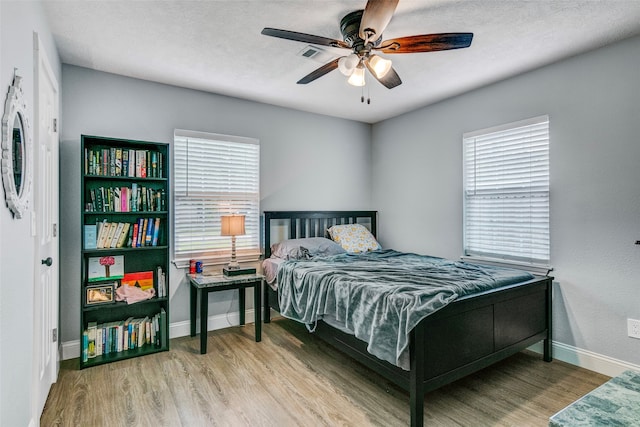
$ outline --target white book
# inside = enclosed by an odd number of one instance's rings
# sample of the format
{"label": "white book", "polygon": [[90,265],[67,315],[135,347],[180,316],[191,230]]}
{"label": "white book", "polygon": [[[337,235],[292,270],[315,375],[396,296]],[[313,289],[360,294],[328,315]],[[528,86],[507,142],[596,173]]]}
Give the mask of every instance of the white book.
{"label": "white book", "polygon": [[119,240],[121,236],[124,225],[124,223],[120,221],[115,228],[115,232],[113,234],[109,247],[112,248],[116,248]]}

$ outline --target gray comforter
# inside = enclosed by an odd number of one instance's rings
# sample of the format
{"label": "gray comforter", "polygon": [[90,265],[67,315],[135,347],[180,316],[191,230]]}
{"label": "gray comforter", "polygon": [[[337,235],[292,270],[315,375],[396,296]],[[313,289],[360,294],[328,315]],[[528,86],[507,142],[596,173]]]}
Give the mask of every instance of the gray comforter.
{"label": "gray comforter", "polygon": [[491,267],[390,250],[381,250],[362,254],[344,254],[307,260],[291,260],[282,263],[278,271],[278,290],[281,315],[308,324],[311,331],[316,321],[330,315],[338,322],[340,327],[349,331],[358,338],[368,343],[367,350],[373,355],[409,371],[408,347],[410,331],[424,318],[462,296],[528,280],[535,276],[523,271],[496,267]]}

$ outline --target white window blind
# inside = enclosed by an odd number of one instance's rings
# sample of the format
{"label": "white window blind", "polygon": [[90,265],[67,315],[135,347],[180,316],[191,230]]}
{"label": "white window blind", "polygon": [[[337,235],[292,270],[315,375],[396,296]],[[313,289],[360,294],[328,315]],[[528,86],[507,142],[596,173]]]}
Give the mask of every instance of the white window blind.
{"label": "white window blind", "polygon": [[494,128],[463,134],[464,157],[464,255],[496,259],[535,265],[548,265],[550,260],[549,203],[549,116],[543,116]]}
{"label": "white window blind", "polygon": [[221,216],[231,214],[245,214],[245,234],[236,238],[237,257],[240,261],[256,259],[260,256],[259,223],[259,141],[255,139],[181,130],[176,130],[174,135],[173,164],[174,190],[174,261],[180,266],[189,259],[197,259],[212,262],[227,262],[231,252],[231,237],[221,235]]}

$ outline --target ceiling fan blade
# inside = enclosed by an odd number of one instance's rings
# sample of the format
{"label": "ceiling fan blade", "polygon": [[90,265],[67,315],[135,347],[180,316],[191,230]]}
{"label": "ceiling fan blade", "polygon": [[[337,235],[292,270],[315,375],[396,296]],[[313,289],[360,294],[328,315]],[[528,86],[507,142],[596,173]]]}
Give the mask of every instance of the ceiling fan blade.
{"label": "ceiling fan blade", "polygon": [[430,34],[411,36],[387,40],[383,41],[378,47],[373,48],[387,54],[402,53],[413,53],[439,51],[463,48],[469,47],[473,38],[473,33],[442,33],[438,34]]}
{"label": "ceiling fan blade", "polygon": [[373,77],[375,78],[382,84],[389,89],[391,89],[403,83],[402,82],[399,76],[393,68],[392,66],[387,73],[381,78],[377,77],[375,72],[371,66],[368,59],[363,61],[363,62]]}
{"label": "ceiling fan blade", "polygon": [[338,62],[340,58],[336,58],[336,59],[324,65],[310,73],[298,81],[297,84],[306,84],[311,82],[338,68]]}
{"label": "ceiling fan blade", "polygon": [[359,37],[367,42],[375,40],[380,37],[390,21],[395,11],[399,0],[369,0],[364,10],[359,29]]}
{"label": "ceiling fan blade", "polygon": [[346,43],[344,41],[308,34],[285,30],[272,28],[264,28],[261,33],[261,34],[274,37],[318,45],[350,49],[351,47]]}

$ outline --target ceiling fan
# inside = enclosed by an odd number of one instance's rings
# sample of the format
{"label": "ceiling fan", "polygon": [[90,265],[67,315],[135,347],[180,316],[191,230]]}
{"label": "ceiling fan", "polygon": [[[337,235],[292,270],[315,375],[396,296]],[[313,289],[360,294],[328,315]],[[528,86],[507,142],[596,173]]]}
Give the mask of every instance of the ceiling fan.
{"label": "ceiling fan", "polygon": [[365,9],[352,12],[343,17],[340,23],[340,28],[344,41],[304,33],[272,28],[264,28],[261,33],[265,35],[312,44],[352,50],[351,54],[336,59],[311,72],[296,83],[307,84],[338,68],[341,72],[349,77],[348,82],[355,86],[365,86],[365,68],[384,86],[391,89],[403,83],[389,61],[373,52],[388,54],[429,52],[456,49],[469,47],[474,33],[445,33],[417,35],[386,40],[382,41],[382,34],[392,17],[399,0],[368,0]]}

